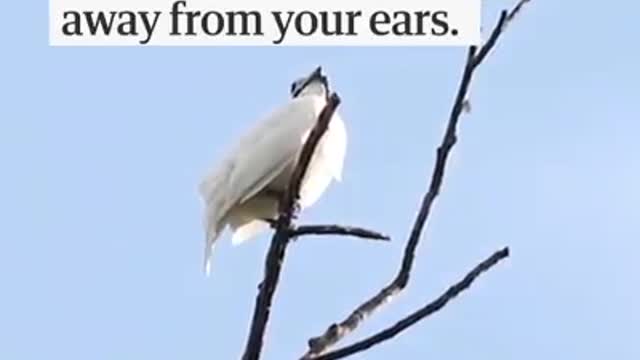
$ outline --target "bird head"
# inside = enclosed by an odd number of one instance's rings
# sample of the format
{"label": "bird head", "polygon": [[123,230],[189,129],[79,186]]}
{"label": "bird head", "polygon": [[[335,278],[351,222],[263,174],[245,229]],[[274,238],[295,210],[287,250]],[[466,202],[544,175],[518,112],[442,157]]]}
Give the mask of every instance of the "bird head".
{"label": "bird head", "polygon": [[305,95],[309,94],[316,95],[325,95],[328,91],[329,86],[327,77],[322,73],[322,69],[319,65],[312,73],[305,77],[298,79],[291,84],[291,96],[294,98]]}

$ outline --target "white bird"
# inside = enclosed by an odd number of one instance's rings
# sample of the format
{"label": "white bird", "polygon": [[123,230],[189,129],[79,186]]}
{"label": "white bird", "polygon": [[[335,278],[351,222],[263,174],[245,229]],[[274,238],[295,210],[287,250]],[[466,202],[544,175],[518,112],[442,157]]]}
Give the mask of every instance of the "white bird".
{"label": "white bird", "polygon": [[[210,274],[212,253],[216,241],[228,224],[232,232],[232,245],[242,243],[268,228],[269,224],[263,219],[275,219],[278,215],[278,204],[281,195],[286,189],[304,143],[326,103],[329,90],[328,79],[319,67],[308,76],[297,80],[291,86],[291,100],[285,105],[278,108],[241,137],[232,150],[215,169],[204,178],[199,187],[199,191],[205,203],[204,223],[206,234],[204,257],[204,268],[206,275]],[[303,209],[315,203],[332,180],[341,181],[347,142],[347,136],[345,126],[339,114],[335,111],[328,129],[318,144],[301,185],[299,206]]]}

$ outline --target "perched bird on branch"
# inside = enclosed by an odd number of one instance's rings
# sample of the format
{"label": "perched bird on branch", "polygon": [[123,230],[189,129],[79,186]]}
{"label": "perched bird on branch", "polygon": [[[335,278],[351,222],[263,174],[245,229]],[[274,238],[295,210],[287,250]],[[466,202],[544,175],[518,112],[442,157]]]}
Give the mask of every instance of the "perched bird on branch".
{"label": "perched bird on branch", "polygon": [[[232,244],[238,244],[255,236],[269,227],[268,219],[277,219],[279,201],[287,187],[305,141],[315,124],[328,99],[329,87],[327,78],[319,66],[311,74],[292,83],[291,88],[292,99],[286,104],[278,108],[243,135],[219,165],[203,179],[198,189],[205,203],[204,225],[206,230],[206,240],[204,256],[204,269],[206,274],[210,274],[212,253],[216,241],[228,224],[232,234]],[[320,141],[312,158],[301,186],[299,205],[301,209],[313,205],[326,189],[332,180],[341,181],[342,172],[347,143],[345,124],[336,112],[331,119],[329,128]]]}

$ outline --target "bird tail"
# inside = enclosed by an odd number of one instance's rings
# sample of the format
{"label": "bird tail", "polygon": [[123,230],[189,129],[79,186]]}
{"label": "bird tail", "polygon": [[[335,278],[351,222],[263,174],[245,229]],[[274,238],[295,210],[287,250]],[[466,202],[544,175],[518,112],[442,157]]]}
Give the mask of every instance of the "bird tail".
{"label": "bird tail", "polygon": [[210,240],[210,238],[207,238],[204,251],[204,262],[203,264],[204,272],[207,277],[210,276],[211,270],[212,255],[215,244],[215,239]]}
{"label": "bird tail", "polygon": [[214,248],[217,240],[227,223],[225,219],[218,218],[217,213],[218,208],[215,203],[209,203],[205,212],[204,225],[206,233],[206,237],[204,253],[204,271],[207,276],[209,276],[211,271],[211,261]]}
{"label": "bird tail", "polygon": [[208,175],[201,183],[199,187],[199,192],[205,203],[205,212],[203,222],[206,234],[203,265],[205,274],[209,277],[211,270],[211,260],[214,247],[216,241],[226,224],[225,215],[226,212],[224,194],[220,191],[226,179],[223,172],[216,172]]}

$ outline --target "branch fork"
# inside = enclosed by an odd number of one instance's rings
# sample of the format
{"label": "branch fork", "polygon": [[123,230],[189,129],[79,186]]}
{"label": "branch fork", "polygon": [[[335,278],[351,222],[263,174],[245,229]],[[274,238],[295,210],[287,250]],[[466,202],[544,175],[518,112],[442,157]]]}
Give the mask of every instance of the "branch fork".
{"label": "branch fork", "polygon": [[[408,285],[417,247],[433,204],[440,191],[444,176],[448,157],[457,140],[457,128],[461,113],[470,111],[471,105],[468,99],[468,91],[475,71],[494,47],[507,26],[530,0],[520,0],[511,11],[502,10],[497,24],[482,47],[471,46],[468,50],[466,62],[458,90],[442,141],[436,152],[436,158],[428,190],[424,196],[406,245],[401,265],[395,278],[372,297],[360,305],[343,321],[331,324],[322,335],[308,339],[308,349],[301,360],[336,360],[355,354],[392,338],[406,329],[441,309],[462,292],[470,287],[477,278],[510,255],[509,247],[499,250],[476,266],[459,281],[450,287],[441,295],[421,308],[401,319],[395,324],[351,345],[330,352],[332,347],[357,328],[376,311],[402,291]],[[266,326],[269,319],[271,305],[279,279],[287,247],[291,240],[305,235],[345,235],[374,240],[389,241],[389,236],[361,228],[336,225],[306,225],[296,226],[292,223],[298,212],[297,201],[301,183],[315,148],[328,127],[331,117],[340,103],[338,95],[334,93],[328,97],[327,104],[321,113],[317,123],[305,143],[287,191],[282,196],[279,219],[269,221],[275,231],[265,262],[265,276],[259,288],[248,338],[242,360],[256,360],[260,358]]]}

